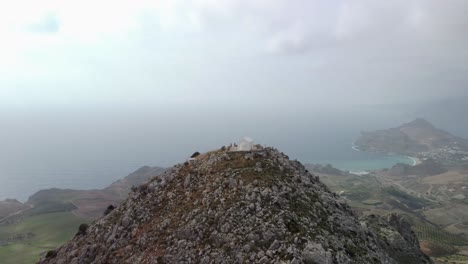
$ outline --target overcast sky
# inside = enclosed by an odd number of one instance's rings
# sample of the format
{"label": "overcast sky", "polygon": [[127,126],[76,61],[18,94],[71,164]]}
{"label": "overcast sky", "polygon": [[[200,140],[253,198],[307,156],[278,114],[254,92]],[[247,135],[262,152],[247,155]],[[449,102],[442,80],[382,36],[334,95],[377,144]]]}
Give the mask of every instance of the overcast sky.
{"label": "overcast sky", "polygon": [[0,4],[0,105],[5,106],[78,105],[89,104],[155,105],[202,104],[210,106],[239,101],[241,105],[270,104],[360,104],[427,101],[445,97],[458,97],[467,95],[468,70],[468,1],[464,0],[196,0],[79,0],[15,0]]}

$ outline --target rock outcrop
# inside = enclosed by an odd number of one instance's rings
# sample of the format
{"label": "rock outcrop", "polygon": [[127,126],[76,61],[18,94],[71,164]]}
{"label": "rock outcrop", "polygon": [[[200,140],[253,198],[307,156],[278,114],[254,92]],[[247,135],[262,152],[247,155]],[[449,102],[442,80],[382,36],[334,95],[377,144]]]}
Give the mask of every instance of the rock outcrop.
{"label": "rock outcrop", "polygon": [[371,215],[364,218],[362,224],[371,229],[377,235],[381,248],[389,254],[398,263],[431,263],[431,259],[420,250],[419,242],[408,221],[407,221],[401,216],[394,214],[390,214],[384,217],[376,215]]}
{"label": "rock outcrop", "polygon": [[183,164],[178,164],[161,175],[152,178],[132,192],[122,204],[78,234],[69,242],[44,256],[39,263],[225,263],[409,263],[432,263],[420,250],[417,241],[409,226],[390,216],[390,222],[380,218],[372,222],[360,220],[346,202],[327,189],[316,176],[310,174],[299,162],[290,160],[287,156],[272,148],[265,148],[260,150],[248,152],[229,152],[222,150],[202,154]]}

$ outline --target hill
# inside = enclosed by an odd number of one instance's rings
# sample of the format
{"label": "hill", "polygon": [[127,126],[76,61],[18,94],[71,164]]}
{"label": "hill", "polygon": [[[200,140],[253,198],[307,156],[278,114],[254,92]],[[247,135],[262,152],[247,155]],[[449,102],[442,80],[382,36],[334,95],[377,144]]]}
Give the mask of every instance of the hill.
{"label": "hill", "polygon": [[141,184],[150,177],[161,173],[166,169],[158,167],[151,167],[145,166],[130,174],[124,178],[113,183],[109,186],[100,190],[83,190],[61,189],[54,188],[39,191],[31,196],[28,200],[26,204],[34,206],[32,211],[41,213],[48,212],[73,211],[73,213],[81,217],[89,219],[94,219],[102,215],[106,208],[110,205],[116,205],[123,201],[127,196],[132,186],[137,186]]}
{"label": "hill", "polygon": [[394,153],[412,156],[417,156],[424,153],[429,157],[438,158],[442,159],[445,155],[447,159],[452,158],[457,158],[456,154],[460,154],[460,159],[464,158],[468,153],[468,144],[466,140],[455,136],[443,130],[436,128],[430,123],[424,119],[418,118],[411,122],[402,125],[398,127],[370,132],[362,132],[360,137],[355,143],[356,147],[363,151],[370,151],[388,153]]}
{"label": "hill", "polygon": [[420,250],[417,238],[405,220],[395,215],[359,219],[352,209],[298,162],[289,160],[287,156],[272,148],[266,148],[251,152],[232,152],[223,149],[200,155],[189,162],[177,165],[134,190],[120,206],[88,227],[82,226],[74,239],[53,251],[49,251],[39,263],[286,263],[433,263]]}
{"label": "hill", "polygon": [[7,199],[3,201],[0,201],[0,220],[10,215],[20,211],[23,210],[30,208],[30,207],[22,203],[17,200],[13,199]]}
{"label": "hill", "polygon": [[389,174],[393,176],[407,176],[411,175],[424,176],[429,176],[438,175],[447,172],[447,168],[446,168],[440,163],[432,159],[428,159],[423,161],[419,164],[413,166],[406,164],[402,164],[400,163],[395,165],[389,170]]}
{"label": "hill", "polygon": [[305,164],[304,166],[309,170],[314,173],[330,175],[343,176],[349,175],[349,172],[340,170],[334,167],[330,164]]}

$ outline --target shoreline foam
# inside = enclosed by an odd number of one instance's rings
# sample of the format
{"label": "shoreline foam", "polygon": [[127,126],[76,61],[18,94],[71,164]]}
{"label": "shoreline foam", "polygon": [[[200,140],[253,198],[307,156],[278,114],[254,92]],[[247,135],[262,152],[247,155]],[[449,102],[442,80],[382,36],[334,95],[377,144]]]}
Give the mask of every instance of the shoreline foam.
{"label": "shoreline foam", "polygon": [[352,144],[351,148],[356,151],[360,152],[361,151],[357,146],[355,143],[356,142],[355,140]]}
{"label": "shoreline foam", "polygon": [[360,176],[371,174],[367,171],[349,171],[350,174],[352,174]]}
{"label": "shoreline foam", "polygon": [[422,163],[420,159],[419,158],[407,156],[408,158],[412,160],[413,164],[411,164],[411,166],[415,166]]}

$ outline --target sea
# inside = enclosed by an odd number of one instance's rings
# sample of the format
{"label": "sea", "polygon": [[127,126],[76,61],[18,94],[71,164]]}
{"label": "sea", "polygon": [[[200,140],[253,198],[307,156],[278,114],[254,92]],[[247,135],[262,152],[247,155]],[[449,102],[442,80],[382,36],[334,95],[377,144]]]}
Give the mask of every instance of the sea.
{"label": "sea", "polygon": [[0,200],[11,198],[26,202],[29,196],[40,190],[50,188],[81,189],[96,189],[103,188],[145,165],[167,167],[184,161],[195,151],[208,151],[237,141],[246,135],[253,138],[256,143],[274,147],[303,163],[328,163],[340,169],[358,172],[391,167],[397,163],[413,164],[413,160],[403,156],[362,152],[354,149],[352,144],[359,136],[361,131],[365,131],[396,126],[411,119],[410,115],[389,111],[380,111],[365,109],[340,110],[318,109],[289,109],[285,108],[255,109],[213,111],[209,109],[169,109],[149,108],[133,109],[93,108],[85,109],[81,108],[61,110],[53,109],[34,111],[26,110],[10,112],[4,111],[0,116],[2,127],[0,131]]}

